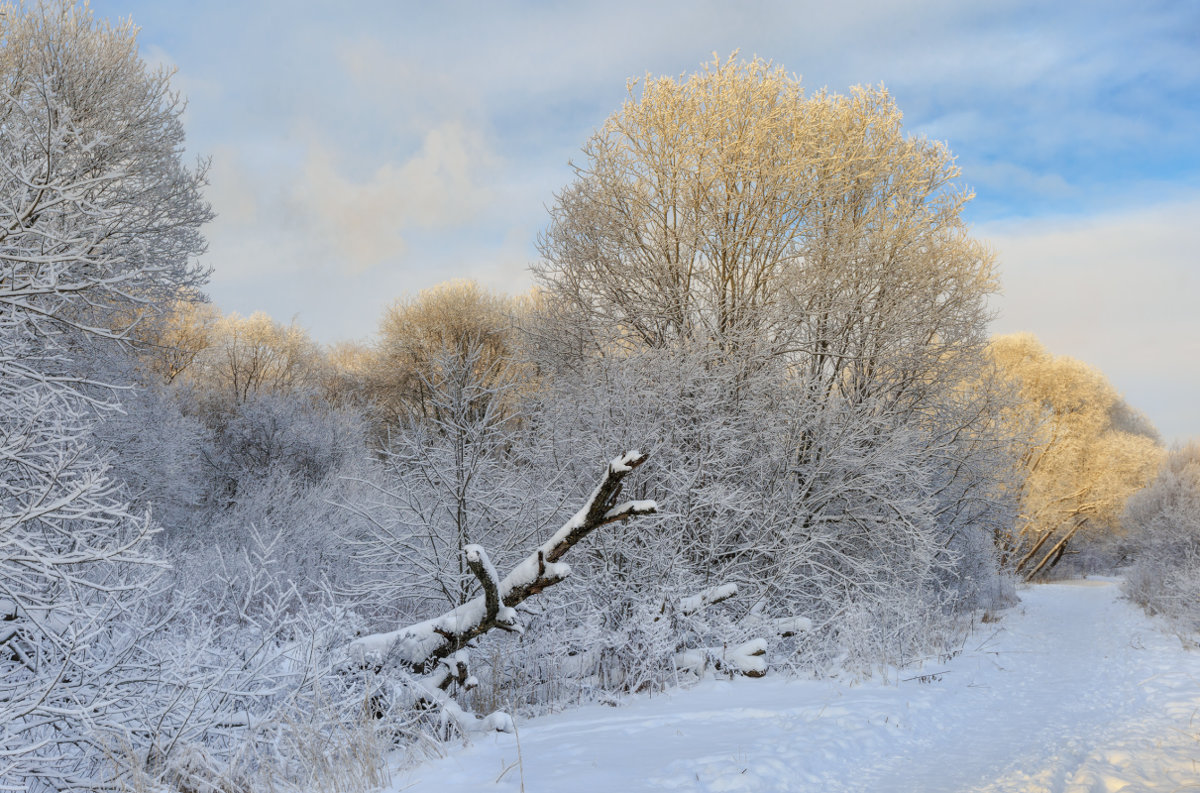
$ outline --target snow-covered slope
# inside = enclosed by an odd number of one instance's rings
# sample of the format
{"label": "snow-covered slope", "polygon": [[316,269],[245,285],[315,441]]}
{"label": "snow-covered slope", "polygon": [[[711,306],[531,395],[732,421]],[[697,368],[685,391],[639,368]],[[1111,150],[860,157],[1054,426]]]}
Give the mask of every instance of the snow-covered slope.
{"label": "snow-covered slope", "polygon": [[[1121,596],[1114,582],[1090,580],[1022,588],[1021,603],[969,640],[959,656],[902,674],[903,681],[856,685],[774,678],[706,682],[692,689],[637,701],[623,708],[587,707],[519,724],[525,789],[531,793],[654,791],[1002,791],[1079,793],[1200,790],[1200,652],[1189,651],[1179,637],[1163,632]],[[495,780],[518,756],[513,735],[475,737],[473,745],[394,778],[395,791],[519,791],[521,767]]]}

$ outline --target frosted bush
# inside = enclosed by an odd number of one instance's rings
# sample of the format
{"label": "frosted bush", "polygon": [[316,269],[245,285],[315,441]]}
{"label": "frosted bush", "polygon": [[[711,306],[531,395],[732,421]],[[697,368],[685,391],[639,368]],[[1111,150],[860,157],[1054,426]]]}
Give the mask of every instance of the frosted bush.
{"label": "frosted bush", "polygon": [[1153,613],[1161,613],[1192,630],[1200,630],[1200,443],[1171,452],[1155,480],[1131,498],[1124,513],[1123,522],[1128,534],[1128,551],[1134,561],[1127,572],[1125,588],[1130,597]]}

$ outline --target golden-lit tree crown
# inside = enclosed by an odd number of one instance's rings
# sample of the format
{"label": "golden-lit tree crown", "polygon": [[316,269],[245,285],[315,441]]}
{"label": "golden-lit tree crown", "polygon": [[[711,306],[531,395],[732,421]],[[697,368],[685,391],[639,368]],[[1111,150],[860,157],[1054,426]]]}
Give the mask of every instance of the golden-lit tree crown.
{"label": "golden-lit tree crown", "polygon": [[914,404],[938,387],[962,379],[946,362],[968,366],[986,344],[986,295],[997,289],[994,258],[987,246],[971,238],[960,215],[972,192],[955,182],[960,173],[946,145],[904,134],[901,113],[884,87],[856,87],[845,95],[822,91],[807,97],[798,78],[763,60],[740,61],[714,59],[691,76],[650,78],[630,84],[628,100],[584,146],[574,182],[557,196],[534,270],[545,290],[564,305],[561,312],[589,323],[598,350],[615,343],[638,349],[700,344],[736,361],[783,359],[831,397],[859,403],[884,395]]}
{"label": "golden-lit tree crown", "polygon": [[1015,382],[1022,398],[1013,419],[1037,427],[1032,444],[1022,462],[1024,469],[1021,518],[1012,545],[1019,571],[1031,574],[1057,560],[1048,555],[1066,544],[1079,532],[1098,537],[1120,529],[1119,517],[1130,495],[1149,482],[1164,455],[1155,433],[1144,420],[1131,426],[1122,417],[1132,411],[1101,371],[1071,357],[1052,355],[1031,333],[995,337],[988,351],[1006,377]]}
{"label": "golden-lit tree crown", "polygon": [[485,390],[510,381],[515,375],[513,358],[517,317],[533,299],[515,298],[490,292],[469,280],[455,279],[422,291],[414,297],[397,300],[384,313],[375,350],[374,376],[371,387],[376,402],[391,419],[426,415],[430,408],[430,386],[445,375],[441,370],[451,358],[464,365],[469,359],[473,377]]}

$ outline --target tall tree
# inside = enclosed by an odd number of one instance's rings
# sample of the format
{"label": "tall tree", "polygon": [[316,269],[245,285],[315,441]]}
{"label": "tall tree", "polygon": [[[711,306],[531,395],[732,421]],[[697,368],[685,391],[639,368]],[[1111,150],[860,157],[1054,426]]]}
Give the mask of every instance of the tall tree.
{"label": "tall tree", "polygon": [[291,394],[316,388],[322,379],[324,364],[321,350],[304,329],[294,322],[284,325],[261,311],[246,317],[234,313],[216,321],[212,327],[209,345],[198,358],[199,365],[191,376],[217,405],[229,408],[244,404],[255,396],[275,394]]}
{"label": "tall tree", "polygon": [[133,27],[97,23],[85,6],[66,1],[0,6],[0,323],[0,604],[5,626],[0,633],[0,785],[35,791],[103,788],[104,752],[125,730],[124,719],[146,670],[133,668],[144,626],[139,620],[157,561],[148,550],[149,521],[133,514],[88,437],[98,414],[115,407],[111,384],[85,376],[80,345],[122,337],[144,316],[201,283],[206,273],[193,260],[203,247],[198,227],[212,214],[199,195],[205,169],[182,164],[182,105],[164,71],[150,72],[138,57]]}
{"label": "tall tree", "polygon": [[[806,96],[797,78],[760,60],[745,62],[714,60],[690,77],[647,79],[586,143],[572,183],[556,197],[534,271],[545,292],[544,315],[560,361],[633,361],[649,351],[693,359],[717,398],[705,414],[682,415],[693,393],[670,402],[673,443],[680,448],[703,448],[710,419],[780,424],[756,449],[770,449],[780,469],[757,483],[737,466],[727,467],[718,484],[728,492],[759,487],[747,525],[770,525],[776,534],[754,543],[730,536],[728,547],[711,549],[712,558],[760,569],[788,567],[790,599],[807,579],[809,601],[870,603],[883,606],[898,592],[925,592],[946,586],[967,594],[976,587],[965,579],[994,571],[990,527],[1007,513],[993,475],[1008,462],[991,411],[1005,400],[995,380],[977,377],[985,364],[987,296],[997,288],[993,254],[969,234],[961,215],[970,197],[946,145],[905,134],[899,109],[882,87]],[[641,374],[643,392],[658,390],[654,375]],[[663,471],[670,472],[671,456],[659,455]],[[736,445],[725,443],[715,450],[730,455]],[[779,554],[763,559],[772,541]]]}
{"label": "tall tree", "polygon": [[[140,312],[163,309],[184,290],[202,284],[207,274],[193,258],[204,249],[199,227],[212,216],[199,194],[206,174],[203,162],[192,168],[183,163],[182,99],[170,89],[168,70],[150,70],[138,57],[135,30],[129,22],[114,27],[94,20],[85,6],[64,0],[19,7],[7,4],[0,19],[0,129],[5,143],[0,155],[0,242],[5,250],[0,271],[0,308],[55,319],[58,325],[84,328],[103,335],[118,335],[138,320]],[[127,319],[126,328],[110,329],[117,316]]]}
{"label": "tall tree", "polygon": [[822,92],[806,98],[797,79],[759,60],[746,62],[714,61],[687,79],[648,79],[585,145],[575,180],[555,198],[535,274],[568,316],[588,319],[596,346],[666,347],[682,341],[699,342],[737,358],[786,357],[807,371],[820,391],[859,401],[886,391],[894,398],[928,393],[953,361],[978,353],[986,341],[984,296],[995,289],[992,254],[968,235],[960,215],[971,194],[954,182],[959,173],[945,145],[903,135],[900,112],[884,89],[858,88],[846,96]]}

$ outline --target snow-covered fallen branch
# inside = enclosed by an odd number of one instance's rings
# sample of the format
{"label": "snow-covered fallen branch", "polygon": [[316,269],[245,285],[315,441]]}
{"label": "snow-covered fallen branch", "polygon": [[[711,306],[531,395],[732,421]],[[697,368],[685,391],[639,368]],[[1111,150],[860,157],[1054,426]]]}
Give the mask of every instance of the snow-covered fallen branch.
{"label": "snow-covered fallen branch", "polygon": [[[707,647],[683,649],[676,653],[673,660],[678,672],[702,676],[709,667],[717,671],[755,677],[764,677],[767,668],[764,656],[767,648],[766,639],[756,638],[733,647]],[[679,615],[688,616],[696,614],[711,606],[735,597],[740,592],[736,583],[726,583],[703,590],[679,600],[676,607]]]}
{"label": "snow-covered fallen branch", "polygon": [[719,603],[734,597],[738,594],[738,586],[734,583],[729,583],[707,589],[695,595],[683,598],[679,601],[679,610],[682,615],[689,615],[700,611],[708,606]]}
{"label": "snow-covered fallen branch", "polygon": [[786,638],[811,631],[813,626],[812,620],[806,617],[796,616],[789,617],[769,618],[762,620],[766,627],[769,627],[776,636]]}
{"label": "snow-covered fallen branch", "polygon": [[[763,677],[767,669],[764,656],[768,645],[767,639],[759,637],[734,646],[706,647],[680,650],[674,657],[675,668],[681,672],[702,676],[707,669],[753,677]],[[805,617],[795,616],[771,618],[760,615],[761,603],[753,609],[746,625],[751,631],[765,630],[769,636],[787,638],[812,630],[812,621]],[[678,601],[677,608],[680,615],[687,616],[695,614],[712,605],[725,601],[738,595],[738,586],[732,582],[706,589],[694,595],[682,598]]]}
{"label": "snow-covered fallen branch", "polygon": [[514,608],[526,599],[567,578],[571,571],[570,565],[560,561],[568,551],[594,530],[606,524],[657,512],[656,502],[648,500],[637,500],[618,503],[624,477],[644,463],[649,455],[631,451],[610,461],[600,482],[580,509],[551,537],[500,580],[482,547],[470,544],[464,548],[468,565],[482,584],[484,594],[437,617],[392,631],[361,637],[350,644],[348,651],[353,662],[365,666],[381,666],[385,659],[392,660],[420,674],[432,673],[439,663],[491,629],[520,630]]}
{"label": "snow-covered fallen branch", "polygon": [[767,643],[764,638],[757,638],[732,647],[714,647],[685,650],[677,654],[674,659],[678,671],[691,673],[700,676],[710,667],[716,671],[733,673],[755,678],[765,676],[767,669],[765,658]]}

